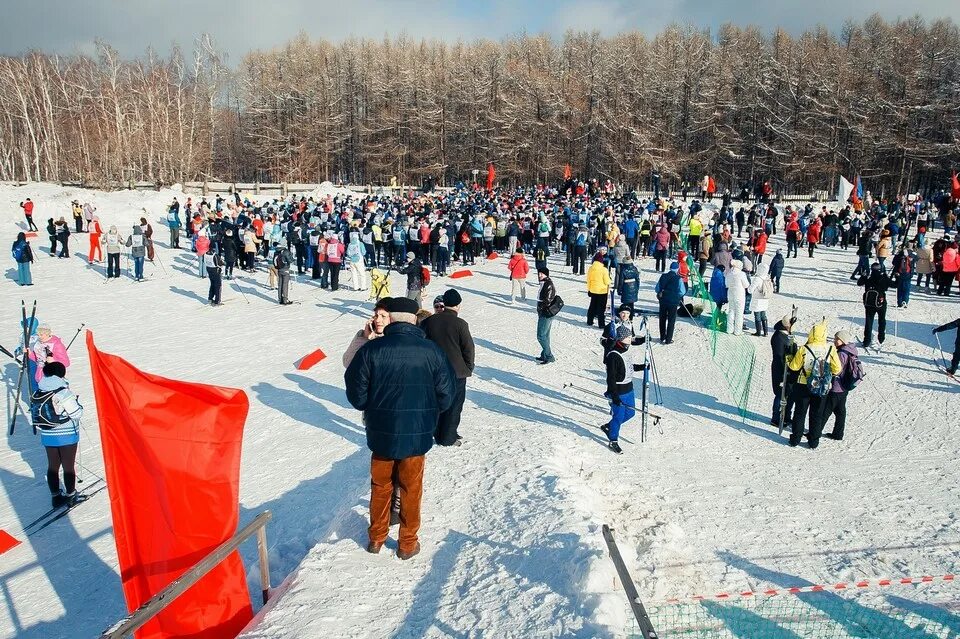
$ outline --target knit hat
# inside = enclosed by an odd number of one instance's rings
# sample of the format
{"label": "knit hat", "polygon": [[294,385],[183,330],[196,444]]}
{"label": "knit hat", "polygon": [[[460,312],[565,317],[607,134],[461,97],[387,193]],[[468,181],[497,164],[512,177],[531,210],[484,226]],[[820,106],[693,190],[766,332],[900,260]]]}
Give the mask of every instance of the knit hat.
{"label": "knit hat", "polygon": [[544,276],[549,277],[549,270],[546,266],[542,268],[538,269],[538,273],[542,273]]}
{"label": "knit hat", "polygon": [[442,301],[446,307],[455,307],[459,306],[462,302],[462,298],[458,291],[454,289],[449,289],[442,295]]}
{"label": "knit hat", "polygon": [[433,303],[434,306],[439,305],[437,304],[444,305],[444,299],[442,295],[439,295],[434,298]]}
{"label": "knit hat", "polygon": [[793,318],[791,314],[788,314],[782,317],[780,321],[783,326],[788,327],[792,326],[793,322]]}
{"label": "knit hat", "polygon": [[628,344],[632,333],[630,326],[622,324],[616,328],[616,341],[623,343]]}
{"label": "knit hat", "polygon": [[850,344],[854,342],[854,338],[850,331],[844,330],[840,330],[835,335],[835,339],[839,341],[843,344]]}
{"label": "knit hat", "polygon": [[415,253],[411,252],[406,253],[406,257],[408,260],[412,260],[416,257]]}
{"label": "knit hat", "polygon": [[630,305],[626,303],[622,304],[618,307],[617,312],[620,313],[625,311],[632,312],[632,309]]}
{"label": "knit hat", "polygon": [[395,297],[391,298],[388,298],[385,308],[389,313],[405,313],[415,315],[420,309],[420,305],[414,300],[404,297]]}
{"label": "knit hat", "polygon": [[678,262],[676,261],[675,261],[670,264],[670,270],[673,271],[679,271],[680,266]]}
{"label": "knit hat", "polygon": [[871,265],[871,270],[880,270],[881,267],[879,263],[876,262]]}

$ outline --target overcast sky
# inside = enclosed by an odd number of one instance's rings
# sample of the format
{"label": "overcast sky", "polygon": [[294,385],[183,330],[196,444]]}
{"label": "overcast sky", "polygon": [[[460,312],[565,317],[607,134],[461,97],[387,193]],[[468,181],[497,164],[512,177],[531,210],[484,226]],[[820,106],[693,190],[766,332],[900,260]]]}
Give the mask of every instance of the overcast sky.
{"label": "overcast sky", "polygon": [[140,56],[149,45],[165,55],[175,41],[188,49],[200,33],[211,33],[218,48],[228,53],[231,66],[237,64],[248,50],[277,47],[304,30],[311,36],[337,40],[352,35],[381,38],[387,33],[450,40],[501,37],[522,32],[561,35],[568,29],[598,30],[605,34],[636,29],[652,35],[671,22],[688,23],[714,29],[725,22],[758,25],[768,32],[780,24],[795,33],[820,23],[836,31],[848,17],[860,21],[875,11],[889,19],[919,14],[929,20],[956,14],[959,0],[845,0],[769,0],[761,4],[752,0],[636,0],[447,0],[94,0],[0,0],[0,55],[17,55],[32,49],[64,54],[92,51],[95,40],[100,39],[112,45],[125,57]]}

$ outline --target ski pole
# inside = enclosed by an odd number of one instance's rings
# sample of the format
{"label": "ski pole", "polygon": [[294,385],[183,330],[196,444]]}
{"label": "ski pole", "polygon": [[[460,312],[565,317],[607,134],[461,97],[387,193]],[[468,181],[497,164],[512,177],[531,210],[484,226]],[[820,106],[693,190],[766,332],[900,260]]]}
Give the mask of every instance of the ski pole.
{"label": "ski pole", "polygon": [[[570,383],[568,384],[564,384],[563,388],[569,387],[587,394],[610,401],[612,401],[604,395],[603,395],[594,391],[591,391],[575,385],[575,384]],[[638,410],[636,406],[625,403],[621,404],[626,407],[634,410]]]}
{"label": "ski pole", "polygon": [[944,352],[939,338],[939,334],[935,332],[934,335],[936,339],[939,350],[940,350],[941,358],[945,370],[948,370],[948,367],[946,361]]}
{"label": "ski pole", "polygon": [[78,328],[76,333],[67,345],[66,350],[69,351],[69,349],[72,345],[77,337],[85,326],[86,325],[82,322],[79,328]]}
{"label": "ski pole", "polygon": [[0,344],[0,352],[6,355],[15,361],[19,365],[21,364],[21,360],[12,352],[7,349]]}

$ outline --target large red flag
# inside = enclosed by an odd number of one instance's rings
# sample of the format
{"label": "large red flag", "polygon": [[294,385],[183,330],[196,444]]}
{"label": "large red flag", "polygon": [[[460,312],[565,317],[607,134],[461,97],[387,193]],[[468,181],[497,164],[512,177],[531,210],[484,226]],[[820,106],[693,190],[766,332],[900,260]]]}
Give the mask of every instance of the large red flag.
{"label": "large red flag", "polygon": [[951,191],[951,195],[952,199],[956,200],[960,200],[960,180],[958,180],[957,172],[953,172],[952,177]]}
{"label": "large red flag", "polygon": [[496,174],[494,165],[491,161],[488,165],[487,176],[487,190],[492,192],[493,188]]}
{"label": "large red flag", "polygon": [[[128,608],[132,612],[236,532],[238,521],[239,468],[243,427],[248,411],[248,399],[241,390],[171,380],[143,372],[119,357],[99,352],[89,330],[86,339],[90,359],[122,584]],[[235,552],[136,633],[137,639],[233,639],[253,616],[241,557]]]}

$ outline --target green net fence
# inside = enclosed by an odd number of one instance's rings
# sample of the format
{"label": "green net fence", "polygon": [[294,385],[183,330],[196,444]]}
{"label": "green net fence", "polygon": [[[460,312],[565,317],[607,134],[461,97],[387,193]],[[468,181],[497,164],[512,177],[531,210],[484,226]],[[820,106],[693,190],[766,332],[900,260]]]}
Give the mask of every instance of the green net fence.
{"label": "green net fence", "polygon": [[687,261],[689,272],[690,293],[701,310],[698,320],[702,327],[709,330],[709,340],[711,356],[724,378],[740,414],[743,418],[747,415],[756,358],[756,348],[750,337],[743,335],[726,334],[726,314],[714,303],[692,256],[688,256]]}
{"label": "green net fence", "polygon": [[[767,597],[740,598],[722,601],[712,600],[685,603],[648,605],[647,610],[659,639],[957,639],[960,635],[960,605],[955,592],[927,593],[920,587],[911,587],[904,592],[878,591],[858,592],[851,590],[836,592],[815,592]],[[625,634],[630,638],[643,637],[639,628],[634,621]]]}

